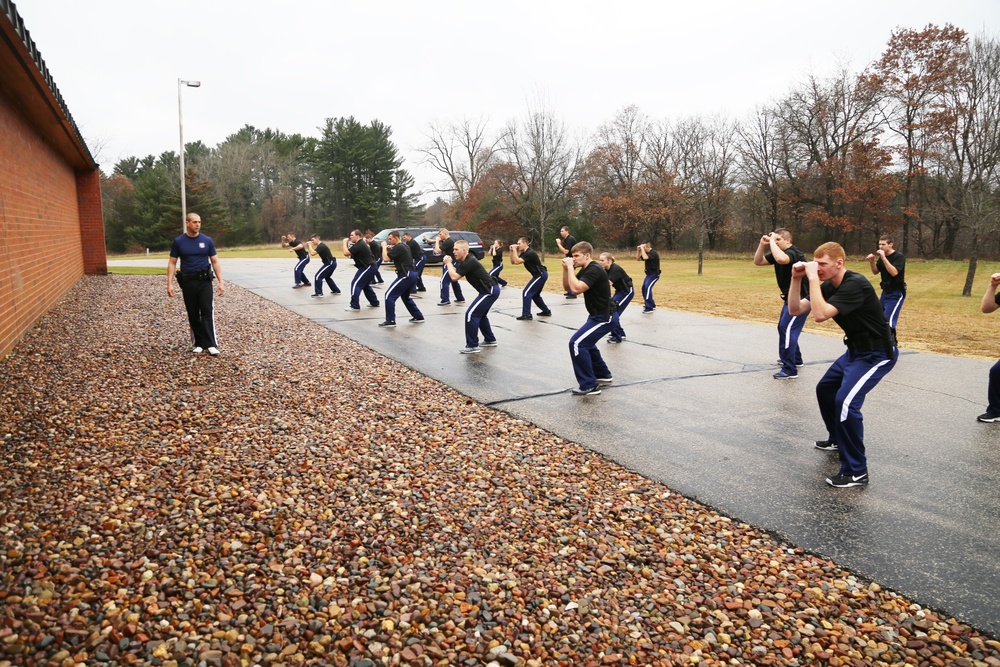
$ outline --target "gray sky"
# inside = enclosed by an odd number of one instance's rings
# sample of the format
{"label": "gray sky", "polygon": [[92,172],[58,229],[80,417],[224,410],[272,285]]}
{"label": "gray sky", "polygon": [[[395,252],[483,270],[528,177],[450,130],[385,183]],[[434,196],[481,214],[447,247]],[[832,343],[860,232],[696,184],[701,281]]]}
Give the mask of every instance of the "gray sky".
{"label": "gray sky", "polygon": [[1000,34],[1000,0],[812,0],[590,1],[508,0],[502,3],[460,2],[456,0],[333,2],[326,0],[198,0],[17,0],[17,8],[82,132],[107,172],[119,158],[178,149],[177,78],[202,81],[202,87],[183,89],[184,141],[200,140],[212,147],[246,124],[314,136],[327,117],[353,116],[365,124],[375,117],[389,126],[419,190],[428,191],[440,178],[417,162],[429,123],[484,117],[495,130],[542,102],[583,139],[631,103],[653,119],[715,114],[743,117],[757,105],[772,101],[811,73],[826,77],[847,62],[856,71],[881,54],[894,28],[950,23],[974,34]]}

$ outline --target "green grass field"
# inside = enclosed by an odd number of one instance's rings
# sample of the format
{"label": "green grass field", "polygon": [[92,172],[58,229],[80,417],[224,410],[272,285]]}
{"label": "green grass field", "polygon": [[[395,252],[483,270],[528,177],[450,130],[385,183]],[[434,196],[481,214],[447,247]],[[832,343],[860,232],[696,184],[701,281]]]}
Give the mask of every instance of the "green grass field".
{"label": "green grass field", "polygon": [[[996,358],[1000,353],[1000,318],[986,316],[980,310],[980,303],[991,273],[1000,272],[999,262],[980,262],[972,297],[961,297],[968,264],[960,261],[908,259],[906,270],[908,292],[898,327],[901,348],[981,358]],[[691,254],[663,256],[662,264],[663,274],[655,289],[656,304],[667,308],[713,316],[769,324],[776,324],[780,304],[772,267],[754,267],[751,255],[736,257],[730,254],[704,259],[702,276],[697,274],[697,257]],[[272,246],[219,249],[219,259],[224,263],[227,258],[279,258],[291,260],[293,256],[289,251]],[[119,274],[160,275],[164,274],[168,252],[145,255],[110,256],[114,260],[143,259],[163,259],[165,268],[129,267],[111,267],[111,272]],[[616,253],[617,260],[641,288],[643,265],[634,259],[634,254]],[[559,260],[550,253],[545,262],[551,272],[546,292],[562,293]],[[506,261],[503,275],[513,286],[522,287],[527,281],[527,271]],[[878,291],[878,281],[863,258],[848,258],[848,268],[868,276]],[[819,324],[809,321],[806,331],[840,337],[842,331],[832,322]],[[642,304],[637,299],[631,307]]]}

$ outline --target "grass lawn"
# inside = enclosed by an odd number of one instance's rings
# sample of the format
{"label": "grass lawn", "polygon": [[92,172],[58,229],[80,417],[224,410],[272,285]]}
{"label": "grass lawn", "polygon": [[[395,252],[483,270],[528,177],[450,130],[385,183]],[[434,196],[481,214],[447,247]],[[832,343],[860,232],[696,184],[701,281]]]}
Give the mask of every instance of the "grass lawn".
{"label": "grass lawn", "polygon": [[[901,348],[988,359],[1000,356],[1000,321],[995,317],[988,317],[980,311],[980,302],[990,275],[1000,271],[1000,262],[983,262],[979,264],[972,297],[961,297],[968,264],[960,261],[907,259],[906,275],[908,292],[897,327]],[[754,267],[751,255],[706,258],[701,276],[697,276],[697,257],[690,254],[662,256],[663,275],[654,289],[657,306],[706,315],[776,325],[781,305],[772,267]],[[274,246],[219,249],[219,258],[283,258],[291,261],[293,253]],[[108,259],[164,259],[164,268],[112,267],[111,272],[121,274],[159,275],[164,274],[168,252],[148,255],[114,256]],[[561,268],[558,258],[548,254],[545,261],[550,273],[545,292],[561,295]],[[634,280],[637,291],[642,288],[643,264],[620,253],[617,261]],[[529,276],[522,266],[512,266],[507,258],[502,276],[514,287],[523,287]],[[840,337],[843,333],[833,321],[819,324],[810,320],[804,329],[809,332]],[[868,276],[879,293],[877,276],[872,275],[866,260],[848,257],[848,268]],[[637,296],[628,310],[641,308],[641,297]],[[440,268],[432,266],[425,275],[436,276]]]}

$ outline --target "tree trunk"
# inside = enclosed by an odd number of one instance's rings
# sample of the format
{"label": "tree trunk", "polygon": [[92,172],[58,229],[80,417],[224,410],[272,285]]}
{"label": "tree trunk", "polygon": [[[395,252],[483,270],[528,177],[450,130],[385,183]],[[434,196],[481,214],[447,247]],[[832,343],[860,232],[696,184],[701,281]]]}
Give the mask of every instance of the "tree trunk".
{"label": "tree trunk", "polygon": [[962,295],[967,297],[972,295],[972,289],[977,268],[979,249],[978,234],[974,232],[970,251],[969,264],[965,283],[963,289]]}

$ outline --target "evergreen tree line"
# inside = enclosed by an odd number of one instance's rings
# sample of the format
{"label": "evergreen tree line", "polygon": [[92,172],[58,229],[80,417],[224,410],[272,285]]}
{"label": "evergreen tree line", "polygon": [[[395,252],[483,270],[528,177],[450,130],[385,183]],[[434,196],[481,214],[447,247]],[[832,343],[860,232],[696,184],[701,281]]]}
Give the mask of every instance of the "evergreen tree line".
{"label": "evergreen tree line", "polygon": [[[345,235],[351,228],[376,229],[417,219],[423,211],[414,204],[413,178],[404,168],[389,127],[375,120],[365,125],[352,118],[327,119],[319,137],[305,137],[247,125],[212,149],[199,141],[185,144],[186,202],[188,211],[197,211],[205,222],[203,230],[225,246],[272,242],[288,231],[317,231],[330,236]],[[156,156],[128,157],[117,162],[111,175],[102,179],[107,249],[112,252],[164,250],[182,230],[179,160],[177,153],[169,151]]]}

